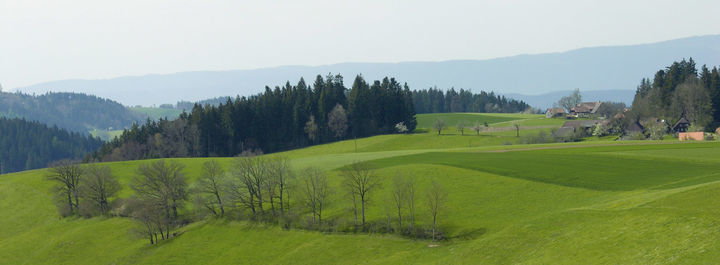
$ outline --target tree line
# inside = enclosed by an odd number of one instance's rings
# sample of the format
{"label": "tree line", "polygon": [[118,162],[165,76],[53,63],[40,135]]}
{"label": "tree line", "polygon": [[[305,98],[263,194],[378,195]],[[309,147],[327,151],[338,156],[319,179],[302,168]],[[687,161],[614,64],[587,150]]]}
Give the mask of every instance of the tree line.
{"label": "tree line", "polygon": [[413,102],[416,113],[437,113],[460,112],[499,113],[515,113],[525,111],[531,107],[526,102],[507,98],[505,96],[497,95],[492,92],[488,93],[484,91],[476,94],[469,90],[460,89],[458,92],[453,88],[445,91],[435,88],[431,88],[426,90],[414,90],[412,93]]}
{"label": "tree line", "polygon": [[671,124],[676,122],[682,118],[686,118],[693,125],[695,130],[705,130],[717,127],[720,120],[720,74],[717,67],[710,69],[706,66],[702,66],[699,72],[696,67],[696,64],[692,58],[674,63],[662,70],[657,71],[652,80],[643,78],[637,89],[628,121],[636,123],[650,123],[649,119],[662,119]]}
{"label": "tree line", "polygon": [[367,83],[362,76],[357,76],[350,89],[346,88],[341,75],[328,75],[324,77],[318,75],[313,84],[308,86],[302,78],[295,86],[287,82],[284,87],[266,88],[264,93],[248,97],[238,97],[218,105],[194,105],[191,112],[182,114],[177,120],[148,121],[143,125],[134,125],[119,137],[109,142],[93,155],[93,159],[103,161],[192,156],[197,157],[234,156],[248,150],[261,150],[265,152],[274,152],[345,139],[397,132],[397,126],[401,125],[411,132],[416,125],[412,94],[407,85],[403,85],[393,78],[386,78]]}
{"label": "tree line", "polygon": [[[445,238],[440,227],[448,194],[439,183],[433,182],[421,192],[414,178],[399,175],[394,177],[383,198],[383,181],[377,173],[365,164],[356,163],[339,170],[342,181],[340,188],[331,188],[327,173],[316,168],[308,168],[298,172],[294,171],[286,158],[248,155],[233,160],[227,168],[214,159],[204,162],[197,180],[190,185],[184,173],[184,165],[174,161],[160,160],[139,165],[129,185],[134,194],[128,198],[118,198],[118,192],[123,188],[109,167],[91,164],[83,165],[64,160],[55,164],[50,170],[47,178],[55,184],[57,206],[62,216],[120,216],[135,219],[138,225],[134,231],[146,239],[151,244],[177,236],[177,228],[194,221],[212,217],[275,224],[287,229],[301,229],[331,232],[366,232],[395,233],[405,236],[438,240]],[[343,201],[350,206],[351,217],[342,213],[328,216],[325,212],[328,207]],[[385,221],[370,221],[367,215],[368,208],[385,206]],[[417,212],[420,206],[426,214],[420,216]]]}
{"label": "tree line", "polygon": [[51,162],[63,159],[78,159],[98,149],[102,144],[101,140],[90,136],[61,129],[55,126],[51,127],[37,122],[32,122],[16,118],[8,118],[0,117],[0,174],[47,167]]}

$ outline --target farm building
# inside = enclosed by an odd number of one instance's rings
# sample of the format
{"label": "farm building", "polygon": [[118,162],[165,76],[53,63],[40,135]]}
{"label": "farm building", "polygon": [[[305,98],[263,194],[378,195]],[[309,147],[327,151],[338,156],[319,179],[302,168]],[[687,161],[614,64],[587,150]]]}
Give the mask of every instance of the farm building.
{"label": "farm building", "polygon": [[545,114],[547,119],[548,118],[563,117],[565,114],[566,113],[564,109],[562,108],[548,108]]}
{"label": "farm building", "polygon": [[625,129],[625,133],[629,135],[635,134],[639,134],[643,133],[644,129],[642,125],[637,122],[633,122]]}
{"label": "farm building", "polygon": [[690,126],[690,122],[684,117],[683,117],[675,123],[671,128],[672,132],[677,133],[687,132]]}
{"label": "farm building", "polygon": [[607,125],[610,122],[606,120],[574,120],[572,121],[567,121],[555,132],[555,136],[562,137],[568,137],[581,130],[585,131],[590,134],[597,124]]}
{"label": "farm building", "polygon": [[584,103],[577,104],[575,107],[571,108],[569,116],[578,117],[589,117],[597,112],[597,111],[602,104],[602,102],[582,102]]}

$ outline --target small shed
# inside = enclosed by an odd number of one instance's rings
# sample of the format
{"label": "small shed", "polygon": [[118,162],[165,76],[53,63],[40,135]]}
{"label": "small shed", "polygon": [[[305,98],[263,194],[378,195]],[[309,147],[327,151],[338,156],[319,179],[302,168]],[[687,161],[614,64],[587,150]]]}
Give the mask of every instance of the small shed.
{"label": "small shed", "polygon": [[680,132],[678,135],[679,140],[681,141],[694,140],[699,141],[703,141],[704,139],[704,132]]}

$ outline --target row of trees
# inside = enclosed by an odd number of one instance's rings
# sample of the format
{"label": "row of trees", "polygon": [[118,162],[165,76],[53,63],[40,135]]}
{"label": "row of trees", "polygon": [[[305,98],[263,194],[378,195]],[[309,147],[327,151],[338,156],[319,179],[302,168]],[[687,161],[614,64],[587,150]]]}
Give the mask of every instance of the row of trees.
{"label": "row of trees", "polygon": [[720,73],[717,67],[710,69],[703,65],[700,71],[697,70],[695,62],[691,59],[675,62],[666,68],[657,72],[652,80],[648,79],[643,79],[637,89],[630,118],[632,122],[646,122],[650,119],[660,119],[673,123],[684,117],[690,121],[697,129],[703,128],[716,127],[720,119]]}
{"label": "row of trees", "polygon": [[[468,121],[460,120],[455,125],[456,130],[462,134],[460,135],[464,135],[465,129],[469,129],[476,132],[479,136],[481,131],[485,131],[489,129],[489,123],[485,122],[476,121],[474,124]],[[449,126],[444,119],[436,119],[433,124],[433,129],[437,131],[438,135],[440,135],[444,129],[445,129]],[[519,130],[519,127],[515,124],[514,126]]]}
{"label": "row of trees", "polygon": [[[389,200],[382,200],[388,220],[385,224],[368,222],[367,210],[381,194],[382,178],[364,164],[356,163],[343,168],[340,173],[342,181],[339,189],[331,188],[327,174],[316,168],[308,168],[297,173],[292,170],[287,159],[279,157],[250,156],[236,158],[227,173],[216,161],[206,162],[203,167],[203,173],[193,189],[195,196],[194,203],[216,217],[227,217],[229,210],[235,211],[229,216],[237,218],[281,224],[285,228],[293,227],[307,229],[329,231],[374,231],[395,232],[410,236],[438,239],[441,234],[438,228],[438,219],[447,196],[444,190],[438,183],[434,183],[426,190],[427,210],[430,216],[428,231],[416,225],[417,186],[413,178],[396,176],[388,193]],[[346,197],[352,209],[352,225],[348,226],[338,221],[342,216],[327,218],[324,212],[330,205],[339,203],[336,196]]]}
{"label": "row of trees", "polygon": [[426,90],[414,90],[412,93],[413,102],[416,113],[436,113],[459,112],[503,113],[513,113],[525,111],[531,107],[525,102],[507,98],[503,96],[494,94],[493,92],[488,93],[484,91],[476,94],[469,90],[460,89],[459,92],[453,88],[445,91],[435,88],[431,88]]}
{"label": "row of trees", "polygon": [[[248,156],[235,158],[228,171],[214,159],[202,164],[201,176],[191,186],[183,172],[184,166],[178,162],[161,160],[139,165],[129,187],[135,192],[131,198],[116,199],[121,186],[108,166],[82,165],[65,160],[58,163],[51,169],[48,179],[54,182],[58,206],[63,216],[77,215],[81,216],[112,215],[131,217],[140,224],[137,231],[152,244],[175,236],[175,228],[211,214],[217,218],[227,218],[281,224],[285,229],[295,228],[328,231],[357,232],[394,232],[409,236],[439,239],[443,237],[438,227],[440,217],[447,194],[438,183],[433,182],[425,192],[429,217],[426,226],[417,226],[416,219],[417,186],[413,178],[396,176],[389,191],[387,200],[379,200],[386,210],[387,222],[369,222],[367,216],[367,210],[381,196],[382,182],[380,177],[368,167],[356,163],[341,170],[342,183],[339,189],[333,189],[325,172],[315,168],[309,168],[297,173],[293,171],[287,159],[279,157]],[[340,222],[343,218],[340,214],[328,218],[324,212],[330,205],[339,203],[339,196],[346,198],[352,209],[352,225]]]}
{"label": "row of trees", "polygon": [[63,159],[76,159],[81,158],[85,155],[98,149],[102,144],[101,140],[85,135],[64,130],[57,127],[52,127],[36,122],[30,122],[23,119],[11,119],[0,117],[0,174],[25,170],[41,168],[47,167],[51,162]]}
{"label": "row of trees", "polygon": [[318,75],[311,87],[302,79],[294,86],[288,82],[285,86],[272,89],[267,86],[264,93],[249,97],[240,97],[218,105],[195,105],[190,113],[184,113],[176,120],[147,121],[143,126],[134,126],[96,152],[92,158],[102,161],[185,156],[234,156],[244,151],[260,149],[266,152],[275,152],[354,137],[364,137],[378,134],[395,133],[397,124],[402,124],[409,131],[413,131],[416,125],[412,94],[406,84],[402,85],[393,78],[386,78],[368,84],[361,75],[356,77],[351,88],[346,89],[341,75],[329,75],[324,78]]}

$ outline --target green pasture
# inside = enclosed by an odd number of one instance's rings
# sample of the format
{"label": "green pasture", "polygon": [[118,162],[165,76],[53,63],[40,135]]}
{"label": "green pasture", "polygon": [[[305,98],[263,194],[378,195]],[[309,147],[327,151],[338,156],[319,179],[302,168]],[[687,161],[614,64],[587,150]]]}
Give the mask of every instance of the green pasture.
{"label": "green pasture", "polygon": [[94,129],[90,131],[90,133],[93,137],[97,137],[103,140],[107,141],[119,136],[123,134],[123,130],[110,130],[112,131],[104,130]]}
{"label": "green pasture", "polygon": [[[388,217],[392,179],[396,176],[412,177],[417,184],[418,225],[427,225],[429,220],[424,193],[432,181],[439,182],[449,194],[440,216],[440,224],[450,239],[438,242],[411,239],[392,234],[345,234],[283,229],[273,225],[209,218],[181,228],[177,237],[152,246],[132,232],[136,224],[127,218],[60,218],[52,202],[51,183],[45,180],[46,169],[0,175],[0,264],[714,264],[720,256],[720,142],[684,143],[673,141],[613,141],[605,139],[577,143],[530,145],[518,145],[513,131],[497,130],[474,135],[420,133],[404,135],[384,135],[315,146],[271,155],[288,157],[296,170],[315,166],[328,172],[333,192],[325,216],[337,222],[349,222],[351,203],[342,189],[340,169],[353,163],[368,163],[381,178],[382,188],[372,195],[367,217],[370,222],[385,222]],[[129,197],[133,192],[127,187],[138,165],[149,161],[107,162],[125,187],[120,196]],[[230,169],[233,158],[184,158],[175,160],[186,165],[185,172],[191,182],[197,178],[202,162],[216,159]],[[538,132],[559,124],[557,120],[532,117],[514,121],[525,124],[521,134]],[[490,126],[504,129],[503,123],[512,120],[498,120]]]}
{"label": "green pasture", "polygon": [[543,118],[543,115],[531,114],[526,114],[482,113],[433,113],[431,114],[422,114],[416,116],[417,122],[417,128],[428,129],[432,129],[436,120],[440,119],[444,121],[447,126],[454,126],[461,121],[468,123],[467,127],[470,127],[477,123],[483,124],[485,121],[489,124],[518,120]]}
{"label": "green pasture", "polygon": [[182,110],[174,109],[159,108],[151,107],[131,107],[130,110],[134,112],[150,118],[150,119],[157,120],[161,118],[174,119],[179,116],[182,112]]}

